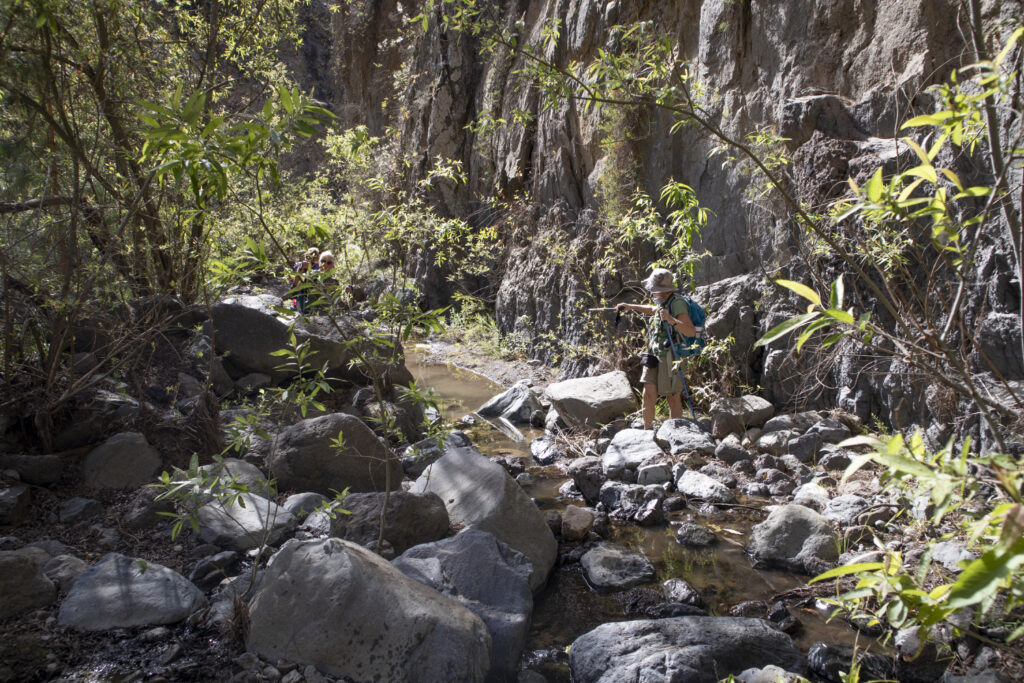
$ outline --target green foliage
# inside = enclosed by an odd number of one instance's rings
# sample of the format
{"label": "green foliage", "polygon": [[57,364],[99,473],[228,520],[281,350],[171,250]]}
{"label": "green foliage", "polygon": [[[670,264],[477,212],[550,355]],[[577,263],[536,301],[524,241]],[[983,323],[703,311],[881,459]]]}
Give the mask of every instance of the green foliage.
{"label": "green foliage", "polygon": [[[929,496],[934,507],[929,523],[936,529],[951,514],[958,518],[969,547],[981,556],[967,563],[953,582],[931,560],[934,545],[952,534],[928,541],[925,552],[916,567],[908,564],[901,553],[879,546],[885,554],[882,561],[841,566],[815,577],[811,583],[854,575],[858,579],[854,588],[838,596],[835,603],[856,618],[866,619],[869,624],[882,623],[897,629],[910,625],[921,626],[926,633],[964,608],[975,608],[982,617],[993,612],[998,600],[1001,615],[1024,603],[1024,500],[1021,495],[1024,476],[1014,458],[1002,455],[981,456],[971,453],[969,443],[955,450],[951,442],[933,454],[928,451],[919,432],[908,441],[900,434],[885,440],[869,437],[856,437],[845,442],[842,446],[870,446],[872,450],[854,460],[844,475],[844,481],[870,461],[882,467],[885,488]],[[981,500],[981,507],[970,504],[995,489],[994,502]],[[1011,636],[1010,641],[1024,633],[1020,627]]]}
{"label": "green foliage", "polygon": [[478,349],[487,355],[508,360],[526,358],[529,350],[529,341],[522,332],[503,333],[499,328],[493,314],[483,300],[473,296],[457,292],[454,296],[455,303],[443,329],[443,338]]}

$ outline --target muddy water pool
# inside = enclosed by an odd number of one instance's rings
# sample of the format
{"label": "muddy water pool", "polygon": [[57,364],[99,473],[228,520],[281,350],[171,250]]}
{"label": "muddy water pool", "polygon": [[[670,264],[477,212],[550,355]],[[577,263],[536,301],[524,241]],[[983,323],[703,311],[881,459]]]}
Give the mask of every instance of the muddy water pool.
{"label": "muddy water pool", "polygon": [[[734,508],[699,516],[690,509],[666,514],[668,525],[650,527],[613,523],[610,541],[643,552],[655,567],[659,582],[671,578],[683,578],[702,594],[712,614],[724,615],[736,604],[747,601],[767,601],[776,595],[805,585],[806,578],[783,572],[754,569],[744,550],[752,527],[765,516],[756,509]],[[579,636],[604,623],[643,617],[637,591],[615,594],[599,594],[588,586],[578,562],[564,567],[556,567],[546,587],[535,599],[532,627],[524,657],[529,667],[544,674],[551,681],[569,681],[565,649]],[[407,365],[420,386],[432,388],[438,396],[438,406],[445,420],[457,421],[505,389],[484,377],[451,365],[423,362],[417,348],[407,352]],[[477,427],[472,430],[473,443],[486,455],[511,455],[524,458],[534,481],[523,486],[542,510],[563,510],[567,504],[583,505],[582,501],[562,498],[558,489],[570,479],[559,467],[535,467],[529,453],[529,442],[544,431],[523,429],[524,441],[514,442],[496,430]],[[825,612],[808,608],[791,608],[803,627],[793,639],[805,652],[816,641],[847,642],[879,651],[879,646],[838,619],[828,621]],[[676,526],[689,518],[713,529],[719,540],[713,547],[698,550],[684,547],[674,540]],[[745,501],[753,508],[759,507],[758,501]]]}

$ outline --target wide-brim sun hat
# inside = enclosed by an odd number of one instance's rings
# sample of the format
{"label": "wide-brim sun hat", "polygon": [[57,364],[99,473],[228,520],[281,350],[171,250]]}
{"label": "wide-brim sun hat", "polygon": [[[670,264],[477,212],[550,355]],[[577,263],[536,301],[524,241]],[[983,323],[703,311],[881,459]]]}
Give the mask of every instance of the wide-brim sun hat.
{"label": "wide-brim sun hat", "polygon": [[645,289],[652,293],[678,292],[672,272],[664,268],[655,268],[643,284]]}

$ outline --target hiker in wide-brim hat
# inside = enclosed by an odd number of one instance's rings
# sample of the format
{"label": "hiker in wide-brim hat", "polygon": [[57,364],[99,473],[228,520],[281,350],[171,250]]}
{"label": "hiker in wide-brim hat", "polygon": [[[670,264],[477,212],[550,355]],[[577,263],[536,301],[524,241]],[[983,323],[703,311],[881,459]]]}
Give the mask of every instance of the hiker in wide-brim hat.
{"label": "hiker in wide-brim hat", "polygon": [[652,429],[658,396],[666,397],[672,419],[682,417],[682,401],[683,381],[677,369],[673,367],[673,359],[670,355],[669,342],[664,323],[681,335],[691,337],[696,335],[696,329],[689,316],[687,304],[681,296],[677,296],[678,289],[672,272],[664,268],[655,268],[643,283],[644,288],[650,293],[654,301],[654,305],[620,303],[615,306],[617,311],[631,311],[652,317],[647,351],[642,356],[643,370],[641,376],[642,392],[642,416],[645,429]]}

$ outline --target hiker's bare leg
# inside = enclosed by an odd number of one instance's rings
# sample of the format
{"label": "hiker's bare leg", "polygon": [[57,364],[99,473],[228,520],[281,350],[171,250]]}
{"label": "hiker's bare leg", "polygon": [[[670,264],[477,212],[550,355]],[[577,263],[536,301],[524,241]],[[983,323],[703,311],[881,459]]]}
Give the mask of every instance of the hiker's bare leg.
{"label": "hiker's bare leg", "polygon": [[643,384],[642,405],[642,415],[645,429],[652,429],[658,397],[657,385],[650,383]]}
{"label": "hiker's bare leg", "polygon": [[667,401],[669,406],[671,419],[681,418],[683,414],[682,403],[680,394],[676,394],[667,396]]}

